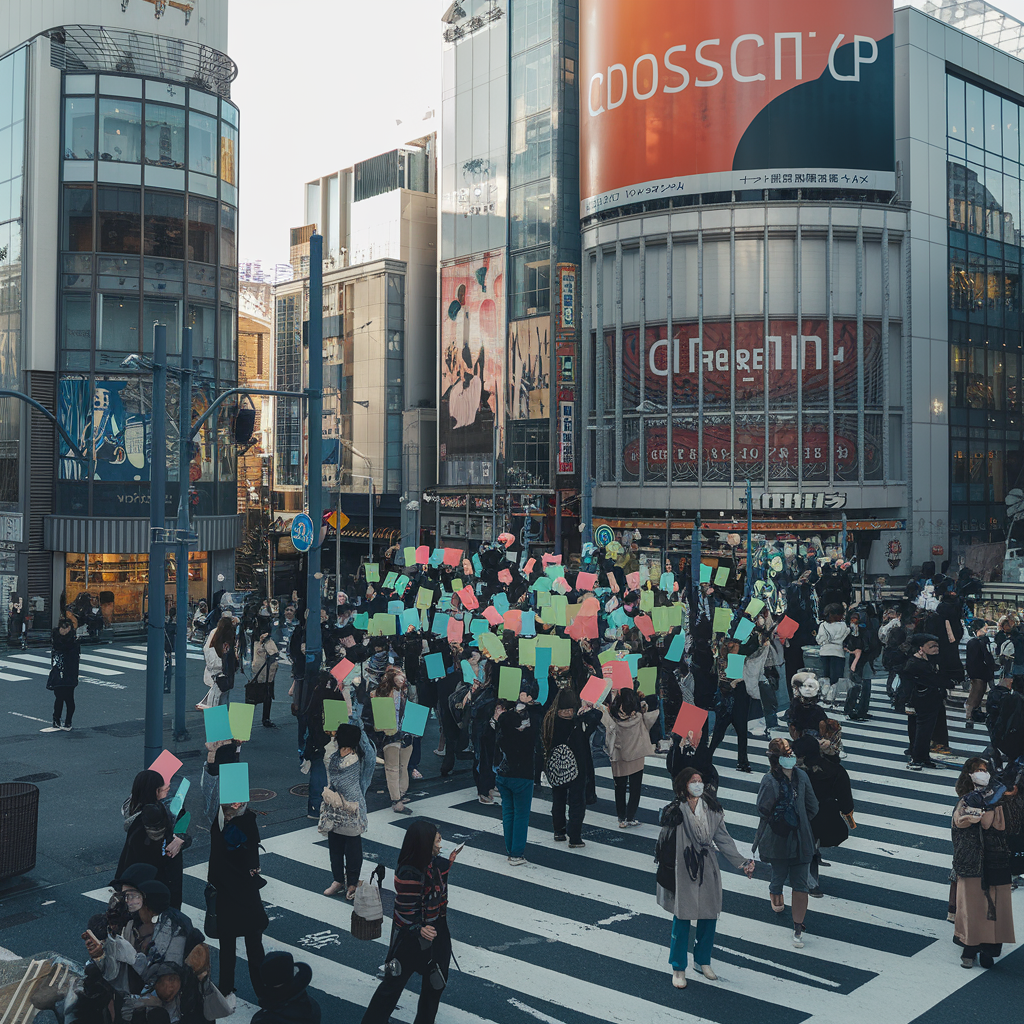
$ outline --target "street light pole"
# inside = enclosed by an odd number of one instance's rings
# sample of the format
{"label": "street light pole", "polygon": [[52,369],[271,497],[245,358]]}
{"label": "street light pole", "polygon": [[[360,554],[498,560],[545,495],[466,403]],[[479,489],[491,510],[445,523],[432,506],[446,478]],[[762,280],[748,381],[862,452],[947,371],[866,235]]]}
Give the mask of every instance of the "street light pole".
{"label": "street light pole", "polygon": [[153,763],[163,748],[163,668],[165,644],[165,615],[166,544],[165,540],[166,446],[166,327],[158,324],[154,326],[153,347],[153,381],[150,429],[150,532],[148,582],[147,674],[146,694],[144,768]]}
{"label": "street light pole", "polygon": [[192,328],[185,328],[182,333],[181,368],[179,391],[179,432],[178,465],[179,496],[177,522],[178,543],[177,548],[176,612],[177,624],[174,655],[175,661],[174,734],[176,742],[190,738],[185,722],[187,703],[186,686],[188,599],[189,512],[188,507],[190,484],[191,444],[188,439],[191,422],[192,388]]}
{"label": "street light pole", "polygon": [[[373,467],[372,462],[367,456],[357,449],[349,442],[339,438],[339,443],[345,447],[354,455],[359,458],[365,463],[368,472],[369,528],[369,561],[373,562],[374,558],[373,551],[373,516],[374,488]],[[339,509],[340,507],[340,483],[339,485]],[[340,472],[340,458],[339,460],[339,474]]]}

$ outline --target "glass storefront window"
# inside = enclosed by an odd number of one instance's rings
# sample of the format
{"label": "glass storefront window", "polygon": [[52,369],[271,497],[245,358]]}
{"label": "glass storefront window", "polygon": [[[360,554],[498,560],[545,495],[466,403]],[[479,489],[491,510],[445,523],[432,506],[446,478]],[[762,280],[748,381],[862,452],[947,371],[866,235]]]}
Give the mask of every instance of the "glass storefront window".
{"label": "glass storefront window", "polygon": [[71,97],[65,100],[64,139],[64,159],[76,159],[93,160],[95,153],[95,137],[96,105],[95,98],[91,97]]}
{"label": "glass storefront window", "polygon": [[146,106],[145,153],[145,160],[147,164],[171,168],[183,168],[185,159],[185,112],[182,108],[147,102]]}
{"label": "glass storefront window", "polygon": [[184,259],[184,207],[185,197],[180,194],[147,191],[146,198],[145,233],[145,254],[149,256],[158,256],[176,259]]}
{"label": "glass storefront window", "polygon": [[187,325],[191,327],[193,334],[192,344],[194,357],[202,359],[213,359],[215,352],[215,312],[212,306],[189,302],[188,308],[188,318]]}
{"label": "glass storefront window", "polygon": [[100,98],[99,103],[99,159],[105,161],[139,163],[141,159],[142,145],[142,104],[129,100]]}
{"label": "glass storefront window", "polygon": [[189,170],[209,175],[216,175],[218,170],[217,155],[217,118],[191,109],[189,115]]}
{"label": "glass storefront window", "polygon": [[219,359],[234,362],[237,356],[236,349],[236,335],[237,315],[235,309],[222,308],[221,313],[219,344]]}
{"label": "glass storefront window", "polygon": [[220,168],[221,180],[228,184],[237,187],[238,133],[237,129],[221,121],[220,154],[221,159]]}
{"label": "glass storefront window", "polygon": [[188,252],[189,260],[209,264],[217,263],[216,242],[216,228],[217,206],[216,202],[190,195],[188,199]]}
{"label": "glass storefront window", "polygon": [[119,253],[139,255],[141,251],[142,226],[141,219],[141,192],[137,189],[126,189],[99,187],[97,191],[97,249],[102,252]]}
{"label": "glass storefront window", "polygon": [[[64,349],[89,352],[92,346],[92,299],[90,295],[66,295],[63,301],[64,311],[63,315],[62,342]],[[86,367],[88,364],[88,355],[86,355]]]}
{"label": "glass storefront window", "polygon": [[62,250],[69,252],[90,252],[93,248],[93,190],[91,184],[82,186],[65,186],[63,191]]}
{"label": "glass storefront window", "polygon": [[224,266],[237,267],[236,231],[236,213],[235,209],[225,204],[221,204],[221,262]]}
{"label": "glass storefront window", "polygon": [[97,351],[119,353],[136,353],[140,351],[139,340],[139,297],[100,294],[99,299],[96,344]]}

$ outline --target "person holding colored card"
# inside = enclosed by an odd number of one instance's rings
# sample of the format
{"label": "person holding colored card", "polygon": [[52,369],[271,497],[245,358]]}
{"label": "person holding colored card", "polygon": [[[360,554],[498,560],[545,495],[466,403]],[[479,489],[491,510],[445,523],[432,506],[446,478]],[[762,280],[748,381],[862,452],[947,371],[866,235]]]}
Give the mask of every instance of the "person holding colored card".
{"label": "person holding colored card", "polygon": [[385,770],[385,777],[394,813],[411,814],[405,803],[405,796],[409,787],[409,764],[413,752],[411,735],[400,730],[405,704],[408,699],[408,687],[405,674],[395,666],[389,665],[385,670],[377,687],[371,695],[371,705],[375,727],[381,735],[377,747],[381,749]]}
{"label": "person holding colored card", "polygon": [[654,753],[654,745],[650,739],[650,731],[659,718],[659,710],[648,710],[646,702],[639,702],[633,688],[618,688],[610,706],[601,705],[602,722],[606,730],[606,747],[611,764],[614,785],[616,812],[620,828],[635,827],[641,823],[636,818],[641,795],[645,759]]}
{"label": "person holding colored card", "polygon": [[732,724],[737,737],[737,770],[744,773],[752,773],[747,754],[748,722],[750,700],[743,679],[743,657],[737,653],[740,646],[736,641],[722,640],[718,661],[718,689],[715,724],[709,747],[712,754],[724,738],[728,727]]}
{"label": "person holding colored card", "polygon": [[520,866],[527,862],[525,854],[534,783],[534,755],[541,723],[542,709],[534,701],[531,695],[524,690],[515,702],[505,699],[498,699],[494,713],[496,736],[496,785],[501,795],[504,838],[509,865]]}
{"label": "person holding colored card", "polygon": [[364,779],[367,773],[364,767],[364,752],[361,745],[361,730],[354,724],[339,725],[334,737],[335,743],[327,762],[329,785],[322,794],[321,816],[318,830],[327,835],[333,882],[324,892],[324,896],[333,896],[345,888],[347,900],[353,901],[361,870],[363,860],[361,836],[367,826]]}
{"label": "person holding colored card", "polygon": [[[207,757],[202,776],[202,789],[206,812],[210,827],[210,849],[207,881],[216,889],[216,915],[219,943],[219,988],[234,1011],[235,1005],[235,975],[237,938],[244,938],[250,981],[257,994],[261,989],[260,972],[265,954],[261,936],[270,924],[259,893],[265,883],[260,874],[259,848],[260,838],[256,818],[248,803],[248,767],[238,762],[238,746],[233,739],[206,744]],[[230,802],[221,803],[222,796]]]}

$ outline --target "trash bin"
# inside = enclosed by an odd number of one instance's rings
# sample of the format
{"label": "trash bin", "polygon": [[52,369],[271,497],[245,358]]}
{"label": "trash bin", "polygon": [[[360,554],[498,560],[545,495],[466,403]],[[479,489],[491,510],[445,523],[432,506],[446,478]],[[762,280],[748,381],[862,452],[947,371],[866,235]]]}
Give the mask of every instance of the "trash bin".
{"label": "trash bin", "polygon": [[0,784],[0,881],[28,872],[34,868],[36,861],[39,792],[38,786],[27,783],[10,782]]}

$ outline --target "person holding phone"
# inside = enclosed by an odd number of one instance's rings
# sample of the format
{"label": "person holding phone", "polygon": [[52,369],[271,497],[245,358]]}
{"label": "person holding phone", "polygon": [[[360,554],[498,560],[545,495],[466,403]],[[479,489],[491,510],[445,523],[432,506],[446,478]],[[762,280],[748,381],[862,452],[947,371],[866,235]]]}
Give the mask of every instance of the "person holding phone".
{"label": "person holding phone", "polygon": [[431,1024],[435,1020],[442,993],[447,982],[451,953],[451,939],[447,921],[448,875],[462,846],[452,851],[447,858],[440,858],[441,834],[433,823],[422,820],[414,822],[407,831],[399,854],[395,877],[395,898],[392,933],[383,980],[372,998],[362,1019],[362,1024],[386,1024],[412,974],[419,973],[422,978],[415,1024]]}

